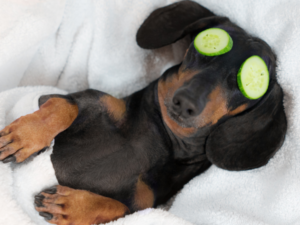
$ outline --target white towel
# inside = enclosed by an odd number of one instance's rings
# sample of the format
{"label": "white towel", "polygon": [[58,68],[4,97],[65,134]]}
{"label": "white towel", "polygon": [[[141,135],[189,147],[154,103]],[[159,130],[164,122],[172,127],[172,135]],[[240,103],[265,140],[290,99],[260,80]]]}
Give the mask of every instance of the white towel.
{"label": "white towel", "polygon": [[[95,1],[89,0],[26,0],[1,0],[0,15],[0,91],[18,86],[33,85],[49,85],[58,87],[67,91],[77,91],[90,87],[98,89],[120,97],[127,95],[143,87],[156,78],[167,68],[181,60],[186,45],[185,41],[153,51],[139,49],[135,42],[135,33],[141,23],[154,9],[176,1],[174,0],[101,0]],[[250,33],[266,40],[278,55],[278,77],[285,94],[284,104],[288,122],[288,129],[286,139],[281,149],[265,167],[245,172],[229,172],[212,166],[207,172],[195,178],[183,188],[182,192],[177,196],[169,212],[163,212],[159,210],[147,210],[130,215],[111,224],[185,224],[179,217],[194,224],[204,225],[229,224],[260,224],[281,225],[300,224],[300,211],[298,206],[300,202],[300,161],[299,130],[300,100],[298,87],[300,83],[299,43],[300,29],[300,2],[296,0],[245,0],[241,1],[231,0],[196,0],[201,4],[219,15],[226,16]],[[26,205],[29,200],[29,183],[35,184],[34,189],[38,186],[34,181],[27,182],[20,166],[13,173],[9,165],[0,165],[1,182],[0,187],[0,224],[35,224],[39,223]],[[12,92],[0,93],[0,124],[4,124],[6,119],[5,112],[17,102],[26,102]],[[43,157],[48,158],[50,151],[31,161],[36,162]],[[15,190],[22,190],[22,183],[27,189],[23,188],[25,196],[17,194]],[[8,102],[3,103],[3,94],[7,96],[11,94],[17,97],[7,97]],[[18,107],[26,109],[25,105],[19,103]],[[55,178],[51,177],[51,183],[55,183]],[[24,165],[23,171],[31,166]],[[46,185],[42,179],[40,186]],[[53,92],[60,91],[52,88]],[[52,164],[47,164],[50,169]]]}
{"label": "white towel", "polygon": [[127,95],[144,87],[151,81],[160,76],[162,71],[174,64],[179,63],[184,53],[184,48],[174,48],[170,46],[154,51],[146,51],[138,47],[135,40],[135,35],[139,27],[148,14],[156,8],[167,4],[168,0],[107,0],[45,0],[41,1],[33,0],[16,0],[12,1],[6,0],[1,0],[0,15],[0,90],[6,90],[16,86],[39,85],[48,85],[55,86],[68,91],[79,91],[89,87],[101,90],[119,97]]}

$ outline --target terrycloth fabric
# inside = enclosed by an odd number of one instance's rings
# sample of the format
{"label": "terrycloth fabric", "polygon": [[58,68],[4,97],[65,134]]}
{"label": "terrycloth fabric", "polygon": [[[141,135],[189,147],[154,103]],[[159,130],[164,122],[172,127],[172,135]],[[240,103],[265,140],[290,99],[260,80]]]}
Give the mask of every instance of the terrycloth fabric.
{"label": "terrycloth fabric", "polygon": [[156,8],[168,4],[169,0],[95,0],[30,0],[26,1],[22,0],[1,0],[0,17],[0,92],[17,86],[38,85],[48,85],[55,86],[68,91],[78,91],[90,87],[104,91],[119,97],[127,95],[140,89],[159,76],[163,70],[173,64],[180,62],[184,53],[184,48],[174,48],[170,46],[154,51],[146,51],[138,47],[135,40],[136,31],[145,18],[149,14]]}
{"label": "terrycloth fabric", "polygon": [[[52,85],[68,91],[77,91],[90,87],[105,91],[116,96],[124,96],[139,89],[160,75],[163,70],[180,61],[186,45],[185,41],[157,50],[151,51],[139,49],[134,41],[137,28],[153,9],[168,4],[176,0],[96,0],[26,0],[1,0],[0,15],[0,91],[18,86],[33,85]],[[270,44],[278,56],[278,77],[285,94],[284,104],[288,121],[288,132],[283,146],[267,166],[254,170],[243,172],[229,172],[212,166],[207,172],[193,179],[176,198],[169,212],[162,212],[158,210],[143,211],[126,217],[110,224],[185,224],[179,217],[194,224],[204,225],[229,224],[255,224],[284,225],[300,224],[300,165],[299,127],[300,97],[298,88],[300,84],[299,42],[300,30],[300,2],[296,0],[245,0],[241,1],[231,0],[196,0],[219,15],[227,16],[251,34],[258,36]],[[34,212],[32,206],[32,196],[43,187],[56,183],[49,159],[50,150],[31,161],[12,170],[8,165],[0,164],[0,224],[46,224]],[[35,109],[32,102],[36,102],[36,97],[44,91],[60,92],[56,89],[42,89],[38,91],[29,89],[17,89],[0,94],[0,126],[19,115],[9,112],[14,106],[17,113],[25,113]]]}
{"label": "terrycloth fabric", "polygon": [[[50,159],[51,149],[44,153],[20,165],[0,164],[0,224],[15,225],[19,224],[30,225],[38,224],[37,221],[45,222],[34,212],[33,201],[34,195],[43,189],[50,186],[57,184],[52,165]],[[21,88],[17,88],[0,93],[0,130],[5,126],[21,116],[33,112],[38,109],[38,97],[43,94],[57,93],[64,94],[67,92],[51,87],[25,87]]]}

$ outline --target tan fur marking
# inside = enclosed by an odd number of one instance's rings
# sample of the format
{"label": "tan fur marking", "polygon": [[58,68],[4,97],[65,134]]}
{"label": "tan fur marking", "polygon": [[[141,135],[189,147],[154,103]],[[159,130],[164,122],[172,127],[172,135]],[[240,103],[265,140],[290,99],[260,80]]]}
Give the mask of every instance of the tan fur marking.
{"label": "tan fur marking", "polygon": [[243,104],[245,105],[242,105],[231,111],[230,111],[228,115],[235,115],[242,112],[247,108],[247,104]]}
{"label": "tan fur marking", "polygon": [[[125,214],[130,212],[127,206],[120,202],[116,200],[89,192],[89,191],[73,189],[58,185],[56,194],[47,194],[43,192],[41,193],[46,197],[42,200],[44,207],[36,207],[35,209],[39,212],[47,212],[55,216],[48,222],[55,224],[69,224],[88,225],[93,224],[106,223],[117,219],[124,216]],[[63,193],[67,190],[68,194]]]}
{"label": "tan fur marking", "polygon": [[104,96],[100,98],[100,102],[103,103],[112,119],[116,121],[116,122],[120,121],[125,117],[126,113],[126,105],[124,100],[118,99],[110,95],[104,95]]}
{"label": "tan fur marking", "polygon": [[[77,105],[70,104],[68,101],[62,98],[51,98],[41,106],[39,110],[33,113],[21,117],[0,131],[6,134],[0,138],[0,143],[8,139],[12,141],[6,145],[0,145],[0,151],[3,151],[0,157],[1,160],[8,156],[7,153],[12,154],[16,157],[16,162],[22,162],[34,153],[39,151],[45,147],[48,147],[55,136],[69,127],[78,115],[78,109]],[[8,148],[10,151],[6,151]]]}
{"label": "tan fur marking", "polygon": [[54,132],[55,136],[69,127],[73,122],[76,118],[78,114],[78,105],[69,103],[66,99],[60,98],[51,98],[41,106],[39,110],[36,112],[45,123],[52,127],[52,131]]}
{"label": "tan fur marking", "polygon": [[210,124],[212,125],[218,122],[218,120],[228,113],[226,97],[225,99],[224,94],[220,86],[217,86],[209,95],[208,97],[209,101],[207,102],[205,107],[201,114],[197,117],[197,127],[202,127]]}
{"label": "tan fur marking", "polygon": [[154,195],[152,191],[149,186],[144,183],[141,179],[141,177],[139,177],[136,187],[135,198],[134,197],[135,207],[137,207],[137,210],[140,210],[148,208],[153,207],[154,201]]}

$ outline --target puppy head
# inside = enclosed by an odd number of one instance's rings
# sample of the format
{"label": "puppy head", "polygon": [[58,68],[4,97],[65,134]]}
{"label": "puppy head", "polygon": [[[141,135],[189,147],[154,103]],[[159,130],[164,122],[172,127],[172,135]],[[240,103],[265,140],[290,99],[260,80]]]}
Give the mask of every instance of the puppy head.
{"label": "puppy head", "polygon": [[[212,13],[198,4],[191,1],[183,1],[154,11],[145,21],[137,33],[137,41],[140,46],[146,48],[155,48],[170,44],[186,35],[191,35],[192,41],[198,33],[210,27],[218,27],[227,31],[233,40],[233,48],[227,54],[211,57],[199,54],[191,43],[180,66],[169,69],[158,82],[158,97],[162,115],[164,121],[173,134],[182,140],[195,140],[206,134],[205,148],[208,159],[214,164],[222,168],[230,170],[242,170],[256,168],[266,164],[282,144],[286,131],[286,120],[282,105],[283,93],[275,77],[276,58],[269,46],[262,40],[250,36],[243,30],[232,23],[226,18],[216,16]],[[246,99],[237,86],[237,73],[244,61],[254,55],[258,55],[266,62],[270,76],[270,82],[268,90],[262,98],[255,100]],[[196,153],[192,152],[191,157]]]}

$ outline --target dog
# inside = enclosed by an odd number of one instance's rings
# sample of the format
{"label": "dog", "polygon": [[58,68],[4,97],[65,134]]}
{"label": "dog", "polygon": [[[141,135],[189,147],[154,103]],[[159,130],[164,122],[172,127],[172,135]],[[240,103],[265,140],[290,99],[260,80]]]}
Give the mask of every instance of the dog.
{"label": "dog", "polygon": [[[283,104],[283,92],[276,79],[276,57],[267,43],[246,33],[243,29],[232,23],[228,18],[217,16],[207,9],[192,1],[182,1],[156,10],[146,19],[137,32],[137,42],[140,47],[147,49],[155,49],[171,44],[188,35],[193,40],[199,32],[212,27],[218,27],[228,32],[233,40],[233,48],[227,54],[211,57],[202,55],[197,52],[192,42],[187,50],[182,63],[169,69],[158,79],[145,88],[123,99],[118,99],[103,92],[91,89],[67,95],[46,95],[39,98],[40,109],[34,113],[21,117],[0,131],[0,160],[6,163],[11,162],[21,163],[30,156],[47,148],[54,138],[55,142],[51,159],[59,185],[42,191],[35,198],[35,209],[50,223],[62,225],[67,224],[95,224],[111,221],[133,212],[164,203],[194,177],[204,172],[213,164],[223,169],[236,171],[253,169],[266,165],[283,143],[287,127]],[[237,74],[244,61],[254,55],[258,55],[264,60],[269,70],[270,78],[269,88],[262,98],[251,100],[243,96],[237,85]]]}

